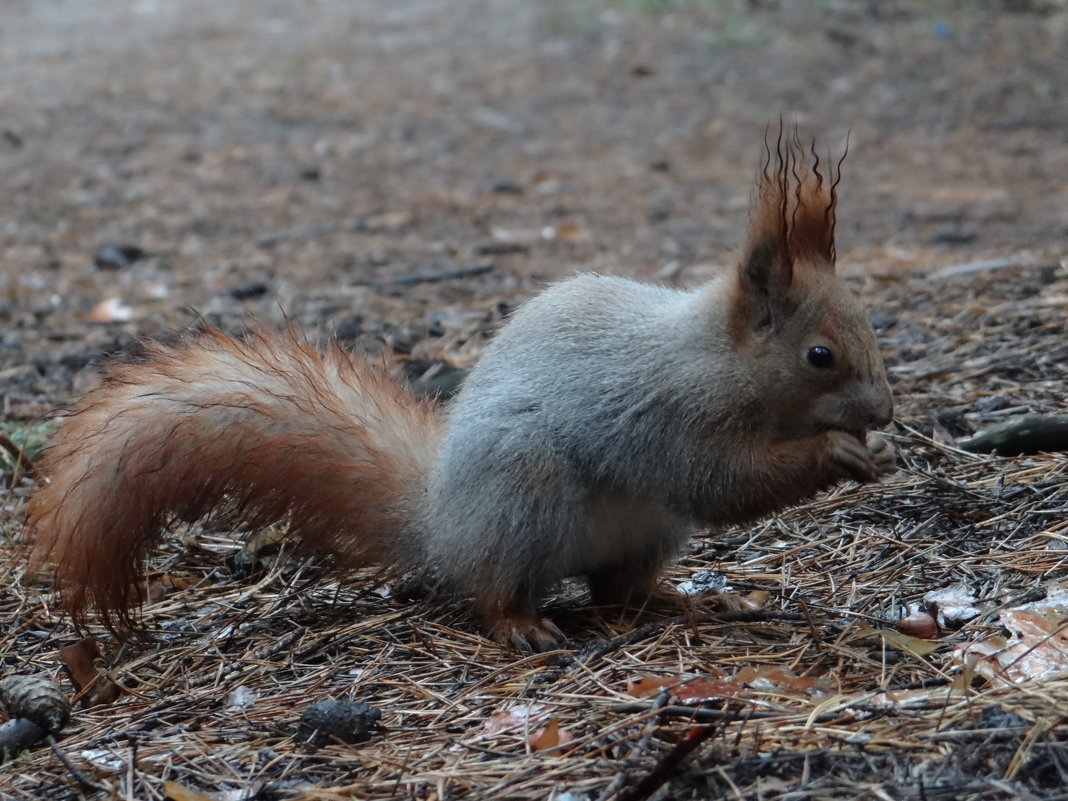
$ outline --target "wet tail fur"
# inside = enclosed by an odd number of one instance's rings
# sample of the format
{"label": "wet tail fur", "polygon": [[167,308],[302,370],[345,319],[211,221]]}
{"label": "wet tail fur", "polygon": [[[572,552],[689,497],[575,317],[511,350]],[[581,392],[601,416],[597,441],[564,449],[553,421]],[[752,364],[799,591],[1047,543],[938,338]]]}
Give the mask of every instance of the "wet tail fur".
{"label": "wet tail fur", "polygon": [[278,334],[257,330],[240,339],[210,327],[188,342],[175,345],[150,343],[143,362],[114,365],[63,422],[44,465],[49,481],[29,502],[27,524],[34,535],[30,570],[52,562],[64,604],[80,622],[87,607],[96,607],[108,628],[129,628],[140,598],[139,581],[148,554],[171,521],[196,521],[221,503],[233,509],[236,520],[255,528],[278,522],[286,527],[304,552],[332,554],[342,568],[375,563],[402,570],[413,567],[420,550],[411,527],[416,494],[422,491],[439,448],[442,426],[439,410],[396,385],[386,372],[333,346],[322,353],[293,330]]}

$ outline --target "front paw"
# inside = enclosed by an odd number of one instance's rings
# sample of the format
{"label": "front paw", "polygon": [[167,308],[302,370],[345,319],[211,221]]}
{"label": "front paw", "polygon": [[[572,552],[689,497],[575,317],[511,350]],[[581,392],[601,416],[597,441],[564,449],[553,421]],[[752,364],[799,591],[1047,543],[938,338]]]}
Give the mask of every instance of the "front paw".
{"label": "front paw", "polygon": [[849,479],[863,483],[875,480],[878,475],[878,469],[873,452],[869,448],[867,444],[854,435],[841,430],[834,429],[824,432],[827,444],[827,452],[830,469],[836,479]]}
{"label": "front paw", "polygon": [[866,446],[874,464],[878,477],[894,472],[897,468],[896,457],[896,450],[892,443],[884,436],[877,432],[868,432],[866,439]]}

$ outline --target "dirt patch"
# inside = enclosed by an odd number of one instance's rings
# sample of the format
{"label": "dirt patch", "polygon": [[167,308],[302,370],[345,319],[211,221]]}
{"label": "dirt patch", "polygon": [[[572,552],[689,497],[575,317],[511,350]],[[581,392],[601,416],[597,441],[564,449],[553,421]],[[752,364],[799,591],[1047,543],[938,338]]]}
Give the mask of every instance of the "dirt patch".
{"label": "dirt patch", "polygon": [[[221,573],[227,536],[176,537],[159,566],[191,585],[148,608],[153,644],[121,649],[101,635],[114,678],[130,691],[118,704],[77,711],[63,746],[95,779],[134,796],[159,797],[168,779],[208,790],[252,788],[259,797],[618,798],[662,774],[672,798],[1008,797],[1050,793],[1064,781],[1064,677],[1015,687],[980,677],[954,697],[955,647],[999,632],[998,614],[1063,580],[1067,496],[1064,455],[1002,460],[957,453],[954,439],[1022,412],[1064,412],[1068,229],[1068,13],[1060,2],[907,3],[643,2],[453,2],[185,3],[7,2],[0,16],[0,387],[7,431],[20,436],[92,383],[102,357],[137,353],[138,339],[210,321],[229,329],[288,318],[318,336],[336,334],[356,349],[390,353],[408,376],[472,364],[502,318],[546,282],[586,269],[691,285],[729,262],[741,239],[766,125],[796,118],[834,158],[850,140],[840,197],[839,262],[871,304],[894,384],[905,471],[884,486],[845,490],[754,528],[702,540],[668,579],[672,584],[714,565],[739,589],[771,593],[765,612],[745,621],[651,609],[639,615],[581,607],[571,595],[558,619],[579,648],[565,658],[519,659],[477,637],[468,611],[380,597],[358,582],[314,583],[284,561],[254,579]],[[63,679],[57,649],[75,638],[38,583],[24,590],[16,550],[28,478],[13,481],[9,463],[4,494],[0,656],[6,673],[40,670]],[[733,676],[763,664],[831,682],[816,694],[787,683],[708,703],[699,714],[626,696],[630,674]],[[984,617],[917,657],[873,631],[934,589],[964,582],[984,604]],[[331,695],[380,707],[384,729],[362,744],[310,750],[291,739],[301,710]],[[76,798],[76,782],[44,749],[3,767],[2,796]],[[530,725],[552,717],[575,738],[567,753],[531,753],[526,729],[486,735],[492,714],[524,704],[547,704]],[[683,754],[694,725],[715,729]],[[997,260],[947,275],[940,268]]]}

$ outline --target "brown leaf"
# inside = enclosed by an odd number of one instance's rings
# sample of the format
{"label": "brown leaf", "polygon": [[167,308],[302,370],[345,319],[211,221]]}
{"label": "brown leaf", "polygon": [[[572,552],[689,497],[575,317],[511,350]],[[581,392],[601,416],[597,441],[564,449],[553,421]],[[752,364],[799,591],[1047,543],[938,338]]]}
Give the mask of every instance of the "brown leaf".
{"label": "brown leaf", "polygon": [[674,686],[684,680],[679,675],[667,676],[650,676],[636,676],[628,680],[626,690],[627,694],[637,698],[645,698],[655,696],[662,688]]}
{"label": "brown leaf", "polygon": [[753,590],[741,599],[744,606],[754,610],[758,610],[765,607],[770,596],[769,592],[764,590]]}
{"label": "brown leaf", "polygon": [[166,781],[164,785],[165,795],[174,801],[215,801],[214,797],[174,781]]}
{"label": "brown leaf", "polygon": [[494,736],[499,734],[520,731],[529,727],[533,719],[539,718],[548,711],[548,705],[532,703],[534,704],[520,704],[494,711],[484,725],[482,734],[486,736]]}
{"label": "brown leaf", "polygon": [[831,691],[830,682],[828,676],[810,676],[802,677],[796,676],[790,669],[771,666],[759,666],[755,667],[742,667],[734,677],[734,682],[747,685],[755,689],[767,692],[775,692],[787,695],[821,693]]}
{"label": "brown leaf", "polygon": [[542,236],[547,239],[558,239],[564,241],[580,241],[588,238],[588,233],[577,223],[573,221],[563,221],[543,229]]}
{"label": "brown leaf", "polygon": [[918,657],[922,657],[933,652],[941,646],[940,642],[920,638],[901,633],[895,630],[886,628],[874,629],[866,624],[862,624],[858,629],[860,636],[867,637],[873,634],[877,634],[887,643],[894,647]]}
{"label": "brown leaf", "polygon": [[194,583],[192,579],[174,577],[167,573],[160,572],[146,574],[142,588],[142,595],[146,604],[159,600],[175,589],[185,589]]}
{"label": "brown leaf", "polygon": [[570,733],[559,728],[559,719],[554,716],[547,721],[545,726],[539,729],[530,737],[529,744],[532,750],[545,750],[565,746],[572,742],[574,738]]}
{"label": "brown leaf", "polygon": [[122,695],[122,689],[107,676],[104,667],[104,659],[99,646],[93,638],[87,637],[75,643],[60,648],[60,657],[77,691],[80,704],[86,708],[93,706],[112,703]]}
{"label": "brown leaf", "polygon": [[720,678],[702,677],[687,678],[680,675],[668,676],[641,676],[633,678],[628,681],[626,693],[637,698],[647,698],[657,695],[663,688],[671,688],[672,699],[684,704],[696,704],[736,696],[744,691],[744,687],[735,681]]}

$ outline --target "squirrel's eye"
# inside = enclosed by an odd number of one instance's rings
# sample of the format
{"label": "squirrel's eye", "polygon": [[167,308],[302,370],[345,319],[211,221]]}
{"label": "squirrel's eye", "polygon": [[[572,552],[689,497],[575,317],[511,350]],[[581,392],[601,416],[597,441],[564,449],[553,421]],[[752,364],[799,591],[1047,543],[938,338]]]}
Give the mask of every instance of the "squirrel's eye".
{"label": "squirrel's eye", "polygon": [[832,367],[834,363],[834,358],[832,353],[827,347],[821,346],[814,346],[809,349],[806,354],[809,364],[816,368],[825,369]]}

